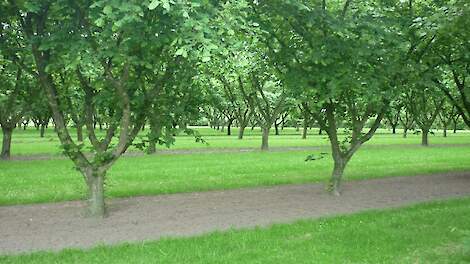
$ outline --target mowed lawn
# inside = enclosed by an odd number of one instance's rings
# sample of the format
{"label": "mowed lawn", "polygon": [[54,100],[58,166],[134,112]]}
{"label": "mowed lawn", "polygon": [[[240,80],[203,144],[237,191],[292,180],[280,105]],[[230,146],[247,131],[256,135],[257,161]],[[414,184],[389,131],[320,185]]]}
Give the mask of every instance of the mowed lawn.
{"label": "mowed lawn", "polygon": [[[149,155],[134,157],[123,157],[114,165],[108,174],[106,185],[106,193],[108,197],[126,197],[140,195],[153,195],[171,193],[201,191],[287,184],[326,182],[332,170],[332,159],[328,153],[323,159],[305,162],[306,155],[313,154],[318,155],[321,151],[330,152],[326,146],[324,150],[308,151],[229,153],[202,153],[170,155]],[[470,147],[464,146],[431,147],[409,146],[375,146],[371,145],[362,147],[353,158],[345,172],[345,179],[350,180],[399,176],[409,176],[434,173],[470,170]],[[48,202],[79,199],[84,198],[86,193],[83,177],[74,168],[72,162],[66,159],[54,159],[50,160],[8,161],[0,163],[0,205]]]}
{"label": "mowed lawn", "polygon": [[470,263],[470,198],[457,200],[425,204],[399,209],[366,212],[353,215],[296,222],[292,224],[275,225],[271,227],[214,233],[197,237],[164,239],[159,241],[113,246],[102,246],[88,250],[69,249],[56,253],[42,252],[17,256],[0,256],[0,263],[10,264],[17,263],[194,263],[283,263],[372,263],[401,263]]}
{"label": "mowed lawn", "polygon": [[[238,128],[233,128],[232,136],[226,136],[226,133],[208,128],[195,128],[207,142],[208,144],[196,143],[194,137],[183,135],[177,136],[175,144],[170,149],[197,149],[232,148],[259,148],[261,144],[261,132],[259,128],[252,130],[247,127],[246,134],[243,140],[238,140],[237,137]],[[20,129],[16,129],[13,135],[12,148],[12,155],[49,154],[57,155],[61,154],[60,143],[55,133],[52,129],[48,129],[44,138],[39,138],[39,132],[33,128],[29,128],[25,131]],[[310,129],[307,140],[301,139],[300,133],[293,128],[285,128],[279,136],[274,135],[274,128],[269,139],[270,147],[276,148],[283,147],[302,147],[329,146],[329,142],[326,134],[322,135],[318,135],[318,129]],[[391,134],[389,130],[382,129],[365,145],[419,145],[422,137],[419,135],[410,134],[405,140],[399,130],[396,134]],[[449,131],[447,139],[442,136],[442,131],[436,131],[435,135],[429,135],[430,144],[441,145],[445,144],[454,145],[470,144],[470,133],[467,131],[459,131],[455,135]],[[161,151],[169,150],[163,146],[158,146]],[[75,130],[70,128],[72,135],[75,135]],[[140,136],[144,136],[147,132],[143,131]],[[85,146],[89,144],[85,139]],[[131,151],[137,149],[130,147]],[[98,132],[98,135],[103,134],[103,132]],[[138,138],[135,142],[140,142]],[[0,143],[2,139],[0,136]]]}

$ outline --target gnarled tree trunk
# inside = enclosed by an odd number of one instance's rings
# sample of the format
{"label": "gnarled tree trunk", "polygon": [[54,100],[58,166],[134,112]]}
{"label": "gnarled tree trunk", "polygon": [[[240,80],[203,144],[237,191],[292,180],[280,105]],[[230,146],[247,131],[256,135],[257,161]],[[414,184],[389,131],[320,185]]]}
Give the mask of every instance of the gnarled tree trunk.
{"label": "gnarled tree trunk", "polygon": [[2,126],[3,138],[2,146],[2,150],[0,155],[0,159],[5,160],[6,160],[10,159],[11,151],[11,144],[13,128],[7,127]]}

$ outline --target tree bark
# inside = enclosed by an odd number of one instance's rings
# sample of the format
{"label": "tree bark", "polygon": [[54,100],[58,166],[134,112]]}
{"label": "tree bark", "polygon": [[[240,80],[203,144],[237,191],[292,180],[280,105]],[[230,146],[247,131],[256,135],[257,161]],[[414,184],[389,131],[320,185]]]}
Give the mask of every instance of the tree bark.
{"label": "tree bark", "polygon": [[228,120],[227,127],[227,135],[230,136],[231,136],[231,128],[233,121],[234,120]]}
{"label": "tree bark", "polygon": [[444,125],[443,130],[443,137],[447,137],[447,125]]}
{"label": "tree bark", "polygon": [[279,135],[279,128],[277,123],[276,122],[274,123],[275,129],[275,135]]}
{"label": "tree bark", "polygon": [[83,126],[81,125],[77,125],[77,139],[79,142],[83,142]]}
{"label": "tree bark", "polygon": [[156,153],[156,146],[158,138],[161,136],[161,132],[162,126],[160,125],[160,121],[158,121],[153,124],[150,124],[151,136],[150,140],[149,138],[149,143],[148,154],[152,154]]}
{"label": "tree bark", "polygon": [[407,138],[407,134],[408,128],[406,127],[404,127],[403,134],[403,138]]}
{"label": "tree bark", "polygon": [[265,151],[268,150],[269,146],[268,142],[269,136],[269,134],[270,128],[266,127],[263,127],[262,130],[262,141],[261,150]]}
{"label": "tree bark", "polygon": [[243,139],[245,128],[246,127],[242,124],[240,124],[238,136],[238,140],[239,138],[240,140]]}
{"label": "tree bark", "polygon": [[334,157],[334,167],[330,181],[330,186],[329,184],[330,191],[333,195],[338,196],[340,196],[340,186],[343,174],[344,174],[344,170],[346,166],[347,161],[343,158],[339,157]]}
{"label": "tree bark", "polygon": [[396,129],[397,125],[392,125],[392,134],[396,134]]}
{"label": "tree bark", "polygon": [[92,217],[96,217],[101,218],[105,216],[106,210],[104,198],[104,186],[105,174],[107,173],[98,169],[87,169],[86,176],[88,188],[88,215]]}
{"label": "tree bark", "polygon": [[10,159],[11,151],[11,144],[13,129],[8,127],[4,127],[2,126],[3,139],[2,146],[2,150],[0,155],[0,159],[4,160],[8,160]]}
{"label": "tree bark", "polygon": [[307,137],[308,126],[306,120],[304,120],[303,125],[302,139],[306,139]]}
{"label": "tree bark", "polygon": [[428,141],[428,137],[429,131],[430,130],[424,129],[422,131],[422,138],[421,145],[423,146],[427,146],[429,145]]}

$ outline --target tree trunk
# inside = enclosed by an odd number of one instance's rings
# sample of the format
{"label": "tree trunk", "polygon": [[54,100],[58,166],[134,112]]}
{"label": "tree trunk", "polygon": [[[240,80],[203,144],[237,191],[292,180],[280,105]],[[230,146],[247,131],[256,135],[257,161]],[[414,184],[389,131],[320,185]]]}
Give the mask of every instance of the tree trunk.
{"label": "tree trunk", "polygon": [[263,126],[262,133],[262,141],[261,150],[266,151],[264,150],[268,150],[269,146],[268,144],[269,134],[270,128],[264,127]]}
{"label": "tree trunk", "polygon": [[227,135],[230,136],[231,136],[231,128],[233,121],[234,120],[229,120],[227,124]]}
{"label": "tree trunk", "polygon": [[392,134],[396,134],[396,129],[397,125],[392,125]]}
{"label": "tree trunk", "polygon": [[0,159],[4,160],[8,160],[10,159],[11,149],[11,145],[12,135],[13,129],[11,128],[6,127],[2,127],[3,136],[2,149],[0,156]]}
{"label": "tree trunk", "polygon": [[428,138],[429,130],[422,129],[422,139],[421,144],[422,146],[426,146],[430,145],[428,143]]}
{"label": "tree trunk", "polygon": [[406,127],[404,127],[403,134],[403,138],[407,138],[407,134],[408,128]]}
{"label": "tree trunk", "polygon": [[307,134],[308,128],[307,123],[304,119],[303,126],[302,139],[306,139],[307,138]]}
{"label": "tree trunk", "polygon": [[147,152],[148,154],[152,154],[156,153],[156,140],[149,140],[149,146]]}
{"label": "tree trunk", "polygon": [[45,134],[46,125],[45,124],[41,124],[40,129],[40,137],[43,138],[44,138]]}
{"label": "tree trunk", "polygon": [[106,211],[104,197],[104,188],[105,172],[101,172],[96,169],[89,169],[86,174],[88,189],[88,215],[92,217],[96,217],[101,218],[105,216]]}
{"label": "tree trunk", "polygon": [[318,135],[322,135],[323,131],[321,127],[319,130],[319,131]]}
{"label": "tree trunk", "polygon": [[274,127],[275,125],[275,135],[279,135],[279,126],[275,121]]}
{"label": "tree trunk", "polygon": [[330,181],[329,187],[329,191],[334,195],[336,196],[340,196],[340,186],[343,174],[344,174],[344,170],[346,166],[347,161],[344,159],[340,157],[334,157],[334,167]]}
{"label": "tree trunk", "polygon": [[245,127],[245,125],[240,124],[238,136],[238,139],[241,139],[239,140],[243,139]]}
{"label": "tree trunk", "polygon": [[457,122],[454,122],[453,127],[453,133],[455,134],[457,130]]}
{"label": "tree trunk", "polygon": [[151,136],[149,140],[149,146],[147,152],[148,154],[152,154],[156,153],[156,146],[158,138],[161,136],[161,130],[162,128],[159,121],[157,121],[156,124],[150,124]]}
{"label": "tree trunk", "polygon": [[444,125],[443,130],[443,137],[447,137],[447,125]]}
{"label": "tree trunk", "polygon": [[77,141],[82,142],[83,142],[83,126],[81,125],[77,125]]}

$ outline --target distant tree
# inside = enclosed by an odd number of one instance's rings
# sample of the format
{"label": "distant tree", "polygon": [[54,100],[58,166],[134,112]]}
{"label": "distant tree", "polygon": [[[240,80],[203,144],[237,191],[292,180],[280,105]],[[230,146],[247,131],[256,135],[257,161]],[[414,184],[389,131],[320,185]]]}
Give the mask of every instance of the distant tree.
{"label": "distant tree", "polygon": [[438,115],[441,127],[443,130],[443,137],[447,137],[447,131],[450,124],[454,117],[459,115],[454,105],[451,105],[446,99],[446,101],[443,105],[441,110]]}
{"label": "distant tree", "polygon": [[386,120],[388,124],[392,129],[392,134],[396,134],[396,129],[398,126],[400,122],[400,118],[402,110],[403,107],[401,102],[397,101],[393,101],[389,109],[386,114]]}
{"label": "distant tree", "polygon": [[414,116],[410,108],[410,105],[406,105],[406,103],[401,112],[399,118],[400,123],[403,129],[403,137],[406,138],[409,130],[414,128],[415,123]]}
{"label": "distant tree", "polygon": [[429,87],[424,87],[421,89],[416,89],[412,91],[413,102],[411,102],[410,109],[412,110],[416,124],[421,130],[421,134],[422,138],[421,145],[425,146],[429,145],[428,135],[436,119],[441,111],[445,101],[440,94],[436,90]]}
{"label": "distant tree", "polygon": [[[31,56],[24,52],[23,47],[17,44],[22,40],[18,40],[20,37],[15,34],[16,26],[7,24],[6,17],[0,17],[0,45],[0,125],[3,135],[2,146],[0,154],[0,159],[5,160],[10,159],[11,153],[11,146],[13,131],[22,120],[30,106],[28,104],[28,99],[34,96],[32,92],[36,85],[32,76],[23,66],[31,64]],[[0,13],[4,13],[0,7]]]}

